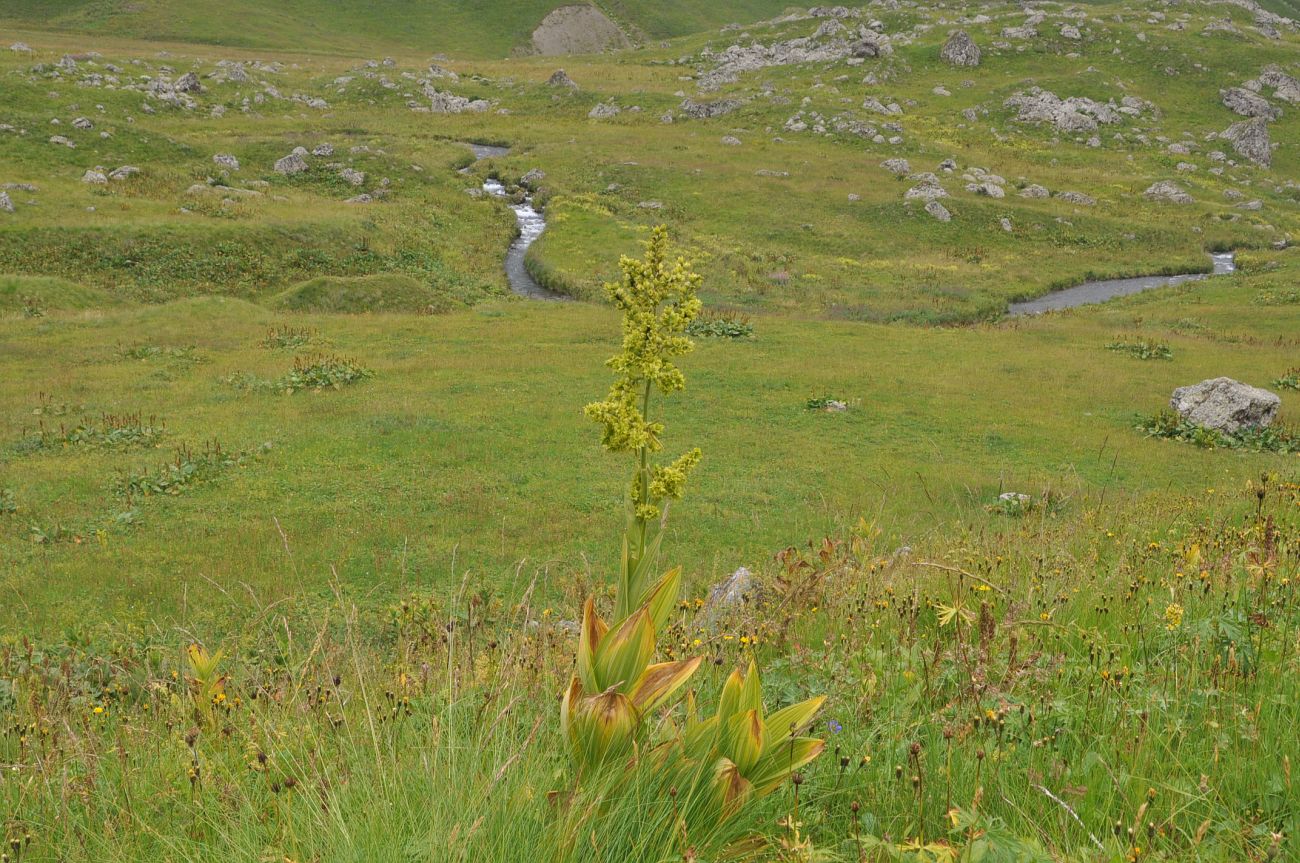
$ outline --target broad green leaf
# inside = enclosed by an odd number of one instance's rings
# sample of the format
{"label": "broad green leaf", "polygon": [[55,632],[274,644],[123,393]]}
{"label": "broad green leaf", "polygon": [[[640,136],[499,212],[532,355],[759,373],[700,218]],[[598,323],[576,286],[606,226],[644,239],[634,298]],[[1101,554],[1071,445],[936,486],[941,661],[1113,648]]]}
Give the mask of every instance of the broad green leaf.
{"label": "broad green leaf", "polygon": [[826,700],[825,696],[818,696],[779,710],[768,717],[765,724],[768,740],[774,745],[779,741],[797,735],[805,730]]}
{"label": "broad green leaf", "polygon": [[725,682],[719,698],[719,704],[717,718],[720,724],[725,727],[739,709],[740,697],[744,684],[744,679],[737,668],[730,674]]}
{"label": "broad green leaf", "polygon": [[712,784],[712,801],[716,810],[719,822],[727,820],[738,812],[753,795],[754,787],[740,772],[735,764],[726,758],[720,758],[715,765]]}
{"label": "broad green leaf", "polygon": [[641,676],[654,654],[654,628],[648,611],[644,607],[627,619],[616,629],[603,637],[595,653],[595,673],[602,689],[616,687],[620,692],[627,693]]}
{"label": "broad green leaf", "polygon": [[599,683],[595,669],[595,657],[597,649],[608,631],[608,627],[595,611],[594,598],[589,596],[584,604],[579,643],[576,659],[577,672],[584,688],[589,692],[599,692],[604,688]]}
{"label": "broad green leaf", "polygon": [[816,758],[825,747],[825,742],[819,739],[805,738],[796,738],[792,740],[783,740],[770,746],[758,764],[749,775],[757,796],[763,796],[775,789],[794,772]]}
{"label": "broad green leaf", "polygon": [[654,664],[648,667],[633,687],[630,696],[634,705],[643,715],[652,711],[688,680],[702,662],[701,656],[686,660]]}
{"label": "broad green leaf", "polygon": [[672,612],[678,597],[682,572],[681,567],[676,567],[663,575],[650,591],[644,603],[649,609],[656,632],[664,626]]}
{"label": "broad green leaf", "polygon": [[726,730],[723,754],[732,760],[742,775],[747,775],[758,764],[764,753],[765,740],[764,725],[761,712],[751,709],[733,716]]}
{"label": "broad green leaf", "polygon": [[571,710],[571,720],[575,747],[579,754],[580,763],[587,767],[596,767],[608,758],[622,753],[630,748],[638,723],[637,711],[627,697],[615,691],[608,691],[602,694],[582,699],[576,708]]}
{"label": "broad green leaf", "polygon": [[761,716],[763,707],[762,702],[761,679],[758,673],[756,663],[751,659],[737,705],[737,711],[757,710]]}

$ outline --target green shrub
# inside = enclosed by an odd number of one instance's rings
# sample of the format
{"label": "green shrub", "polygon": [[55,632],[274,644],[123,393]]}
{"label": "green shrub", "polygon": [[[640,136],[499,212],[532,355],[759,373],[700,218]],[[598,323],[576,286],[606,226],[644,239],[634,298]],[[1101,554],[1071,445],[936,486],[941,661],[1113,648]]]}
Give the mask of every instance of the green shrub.
{"label": "green shrub", "polygon": [[1300,390],[1300,367],[1295,367],[1288,369],[1280,378],[1273,380],[1273,385],[1279,388],[1294,390]]}
{"label": "green shrub", "polygon": [[687,334],[695,337],[738,339],[753,337],[754,328],[748,316],[734,312],[706,310],[689,324],[686,330]]}
{"label": "green shrub", "polygon": [[223,382],[237,389],[249,391],[276,391],[288,394],[307,389],[318,391],[328,388],[335,389],[373,377],[373,372],[354,359],[337,355],[316,354],[295,357],[292,369],[278,379],[265,379],[243,372],[236,373],[224,378]]}
{"label": "green shrub", "polygon": [[1300,453],[1300,436],[1289,429],[1274,426],[1243,428],[1236,432],[1230,433],[1204,427],[1189,421],[1173,410],[1165,409],[1151,417],[1141,419],[1135,427],[1149,436],[1188,442],[1205,449],[1225,448],[1253,452]]}
{"label": "green shrub", "polygon": [[1141,339],[1130,341],[1119,339],[1106,345],[1107,350],[1127,354],[1143,360],[1167,360],[1172,359],[1173,355],[1172,349],[1168,344],[1145,339]]}

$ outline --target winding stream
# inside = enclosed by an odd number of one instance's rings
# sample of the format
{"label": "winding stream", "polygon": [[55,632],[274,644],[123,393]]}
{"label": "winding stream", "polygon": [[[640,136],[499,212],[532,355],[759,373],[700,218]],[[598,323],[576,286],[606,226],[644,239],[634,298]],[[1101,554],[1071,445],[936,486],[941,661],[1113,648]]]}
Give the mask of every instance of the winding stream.
{"label": "winding stream", "polygon": [[[525,265],[525,255],[529,247],[542,233],[546,226],[544,216],[532,206],[532,196],[526,196],[522,203],[508,203],[515,215],[520,234],[507,250],[504,265],[509,285],[514,293],[527,298],[541,300],[564,300],[568,298],[544,288],[531,276]],[[510,148],[470,143],[469,146],[477,160],[506,155]],[[502,183],[494,179],[488,179],[483,184],[482,189],[493,197],[509,200],[510,196]]]}
{"label": "winding stream", "polygon": [[1153,289],[1203,279],[1213,275],[1229,274],[1235,271],[1234,255],[1230,252],[1212,255],[1214,270],[1210,273],[1197,273],[1169,276],[1155,276],[1087,282],[1078,286],[1050,293],[1035,299],[1009,305],[1008,316],[1031,315],[1096,303]]}

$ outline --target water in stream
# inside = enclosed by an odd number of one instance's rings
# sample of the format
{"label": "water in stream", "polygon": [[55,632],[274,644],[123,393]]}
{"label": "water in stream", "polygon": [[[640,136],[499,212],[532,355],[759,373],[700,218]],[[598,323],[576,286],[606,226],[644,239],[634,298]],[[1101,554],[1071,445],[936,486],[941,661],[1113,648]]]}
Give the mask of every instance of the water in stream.
{"label": "water in stream", "polygon": [[[527,195],[522,202],[509,204],[515,215],[520,234],[508,249],[505,260],[505,268],[509,284],[514,293],[531,299],[550,300],[561,300],[566,298],[541,286],[528,271],[525,265],[525,255],[529,247],[542,233],[546,227],[544,216],[532,206],[532,197]],[[477,159],[503,156],[509,152],[509,148],[486,145],[469,144]],[[483,183],[483,190],[496,198],[507,199],[511,198],[502,183],[494,179],[489,179]]]}
{"label": "water in stream", "polygon": [[1213,273],[1197,273],[1172,276],[1158,276],[1092,281],[1070,288],[1053,292],[1032,300],[1011,304],[1008,309],[1008,316],[1030,315],[1100,302],[1157,288],[1203,279],[1209,276],[1227,274],[1235,271],[1234,254],[1228,253],[1212,255]]}

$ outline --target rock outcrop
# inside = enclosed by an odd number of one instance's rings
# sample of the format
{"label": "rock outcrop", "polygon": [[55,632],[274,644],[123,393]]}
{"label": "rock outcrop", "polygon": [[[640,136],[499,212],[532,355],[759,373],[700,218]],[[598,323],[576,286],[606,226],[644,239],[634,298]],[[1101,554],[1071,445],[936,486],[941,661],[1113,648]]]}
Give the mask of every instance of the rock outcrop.
{"label": "rock outcrop", "polygon": [[1220,134],[1221,138],[1230,142],[1235,152],[1254,163],[1263,167],[1269,167],[1271,163],[1272,150],[1267,121],[1264,117],[1256,117],[1232,125]]}
{"label": "rock outcrop", "polygon": [[531,48],[534,53],[546,56],[554,56],[597,53],[631,47],[631,41],[618,25],[595,6],[586,4],[576,4],[553,9],[541,22],[531,35]]}

